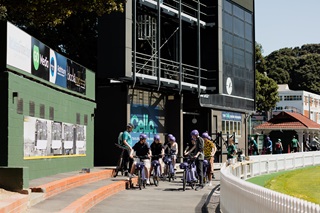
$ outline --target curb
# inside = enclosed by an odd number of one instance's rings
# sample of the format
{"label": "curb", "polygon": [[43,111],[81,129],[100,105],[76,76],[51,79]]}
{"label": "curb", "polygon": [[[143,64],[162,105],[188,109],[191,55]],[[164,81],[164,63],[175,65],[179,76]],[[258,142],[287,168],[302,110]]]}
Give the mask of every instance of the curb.
{"label": "curb", "polygon": [[58,194],[67,190],[89,183],[105,179],[112,177],[113,171],[111,168],[106,170],[89,173],[80,173],[77,175],[48,183],[41,185],[37,187],[30,188],[31,193],[26,195],[18,193],[0,201],[0,213],[17,212],[26,212],[29,207],[35,205],[40,202],[50,197]]}
{"label": "curb", "polygon": [[26,212],[28,207],[29,196],[27,195],[20,194],[16,193],[18,194],[13,195],[8,198],[4,199],[0,201],[0,213],[17,212]]}
{"label": "curb", "polygon": [[75,201],[65,208],[58,212],[61,213],[71,213],[75,212],[79,213],[82,212],[86,212],[91,208],[103,200],[110,196],[126,189],[127,181],[122,180],[122,181],[117,182],[100,188],[87,194],[87,195],[83,196]]}

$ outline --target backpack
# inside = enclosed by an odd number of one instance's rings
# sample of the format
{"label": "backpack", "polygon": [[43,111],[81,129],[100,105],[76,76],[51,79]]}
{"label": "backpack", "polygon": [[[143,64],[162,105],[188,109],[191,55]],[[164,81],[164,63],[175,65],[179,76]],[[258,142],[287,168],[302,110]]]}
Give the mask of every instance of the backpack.
{"label": "backpack", "polygon": [[120,132],[118,138],[118,145],[123,146],[124,145],[123,142],[123,132]]}

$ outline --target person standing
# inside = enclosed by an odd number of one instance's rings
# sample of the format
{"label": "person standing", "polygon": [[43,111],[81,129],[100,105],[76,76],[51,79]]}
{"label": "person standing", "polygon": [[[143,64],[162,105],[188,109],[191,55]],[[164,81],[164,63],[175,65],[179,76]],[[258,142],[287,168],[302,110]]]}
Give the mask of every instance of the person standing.
{"label": "person standing", "polygon": [[299,142],[296,138],[294,134],[292,141],[291,142],[291,152],[297,152],[300,150],[297,148],[300,148]]}
{"label": "person standing", "polygon": [[275,148],[276,154],[282,154],[283,148],[282,144],[281,139],[277,139],[279,140],[275,143]]}
{"label": "person standing", "polygon": [[204,142],[203,138],[199,136],[199,134],[198,130],[192,130],[191,133],[191,137],[196,141],[195,154],[196,164],[199,181],[199,186],[198,186],[194,189],[197,191],[203,188],[204,187],[203,182],[203,168],[204,152],[203,154],[204,146]]}
{"label": "person standing", "polygon": [[211,138],[206,131],[202,134],[202,138],[204,139],[204,158],[208,160],[209,166],[207,170],[208,180],[208,186],[212,186],[212,182],[211,184],[212,178],[214,179],[214,156],[217,149],[216,148],[216,147],[212,140],[211,142]]}
{"label": "person standing", "polygon": [[[128,173],[128,169],[132,167],[133,161],[133,159],[129,157],[130,153],[131,153],[133,144],[132,143],[132,138],[130,133],[131,133],[134,127],[135,126],[131,123],[128,123],[125,130],[122,135],[122,142],[125,147],[126,147],[127,151],[124,151],[123,156],[123,162],[125,174],[127,177]],[[129,163],[129,168],[128,166]]]}
{"label": "person standing", "polygon": [[267,136],[266,141],[266,154],[272,154],[272,148],[273,144],[272,146],[272,141],[269,136],[268,138]]}
{"label": "person standing", "polygon": [[252,138],[251,136],[250,146],[252,151],[252,155],[258,155],[259,154],[258,151],[258,146],[256,141],[253,136]]}
{"label": "person standing", "polygon": [[227,157],[228,163],[229,165],[233,163],[234,163],[234,162],[236,155],[237,151],[235,146],[234,144],[234,140],[233,138],[229,138],[228,140],[227,153]]}

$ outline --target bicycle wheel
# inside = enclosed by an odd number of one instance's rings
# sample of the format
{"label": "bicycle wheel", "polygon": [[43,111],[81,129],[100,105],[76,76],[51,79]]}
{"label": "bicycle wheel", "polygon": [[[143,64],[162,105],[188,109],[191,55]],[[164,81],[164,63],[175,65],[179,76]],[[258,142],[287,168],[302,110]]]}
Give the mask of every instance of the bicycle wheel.
{"label": "bicycle wheel", "polygon": [[185,191],[186,187],[186,180],[187,182],[186,177],[186,172],[184,169],[183,176],[183,191]]}
{"label": "bicycle wheel", "polygon": [[141,176],[141,172],[139,169],[138,174],[138,184],[140,191],[142,189],[143,181]]}
{"label": "bicycle wheel", "polygon": [[121,170],[122,164],[123,159],[122,156],[121,156],[117,164],[115,171],[114,177],[117,177],[119,170]]}
{"label": "bicycle wheel", "polygon": [[159,181],[158,170],[157,172],[158,168],[156,168],[158,167],[154,168],[153,175],[153,181],[155,186],[158,186]]}

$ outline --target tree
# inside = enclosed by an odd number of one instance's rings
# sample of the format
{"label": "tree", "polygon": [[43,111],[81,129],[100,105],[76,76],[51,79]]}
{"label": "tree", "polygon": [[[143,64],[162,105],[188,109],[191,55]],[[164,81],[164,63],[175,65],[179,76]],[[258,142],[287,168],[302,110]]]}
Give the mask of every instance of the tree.
{"label": "tree", "polygon": [[267,68],[266,63],[267,63],[263,55],[262,54],[263,50],[262,45],[256,42],[255,45],[255,58],[256,70],[261,73],[262,73],[266,72]]}
{"label": "tree", "polygon": [[267,112],[269,111],[276,106],[277,102],[279,102],[278,90],[278,86],[276,82],[265,74],[259,73],[261,72],[256,71],[256,93],[257,91],[256,98],[256,103],[257,111],[260,112]]}
{"label": "tree", "polygon": [[279,84],[288,84],[289,88],[295,90],[303,90],[315,93],[320,95],[320,44],[308,44],[300,47],[290,48],[283,48],[279,50],[273,52],[265,57],[267,70],[267,75],[274,80]]}
{"label": "tree", "polygon": [[31,35],[47,45],[56,51],[61,53],[67,57],[93,70],[96,70],[97,58],[97,40],[98,32],[97,27],[98,21],[98,17],[113,12],[123,12],[124,8],[124,0],[86,0],[71,1],[49,0],[0,0],[0,20],[7,20],[24,30]]}

